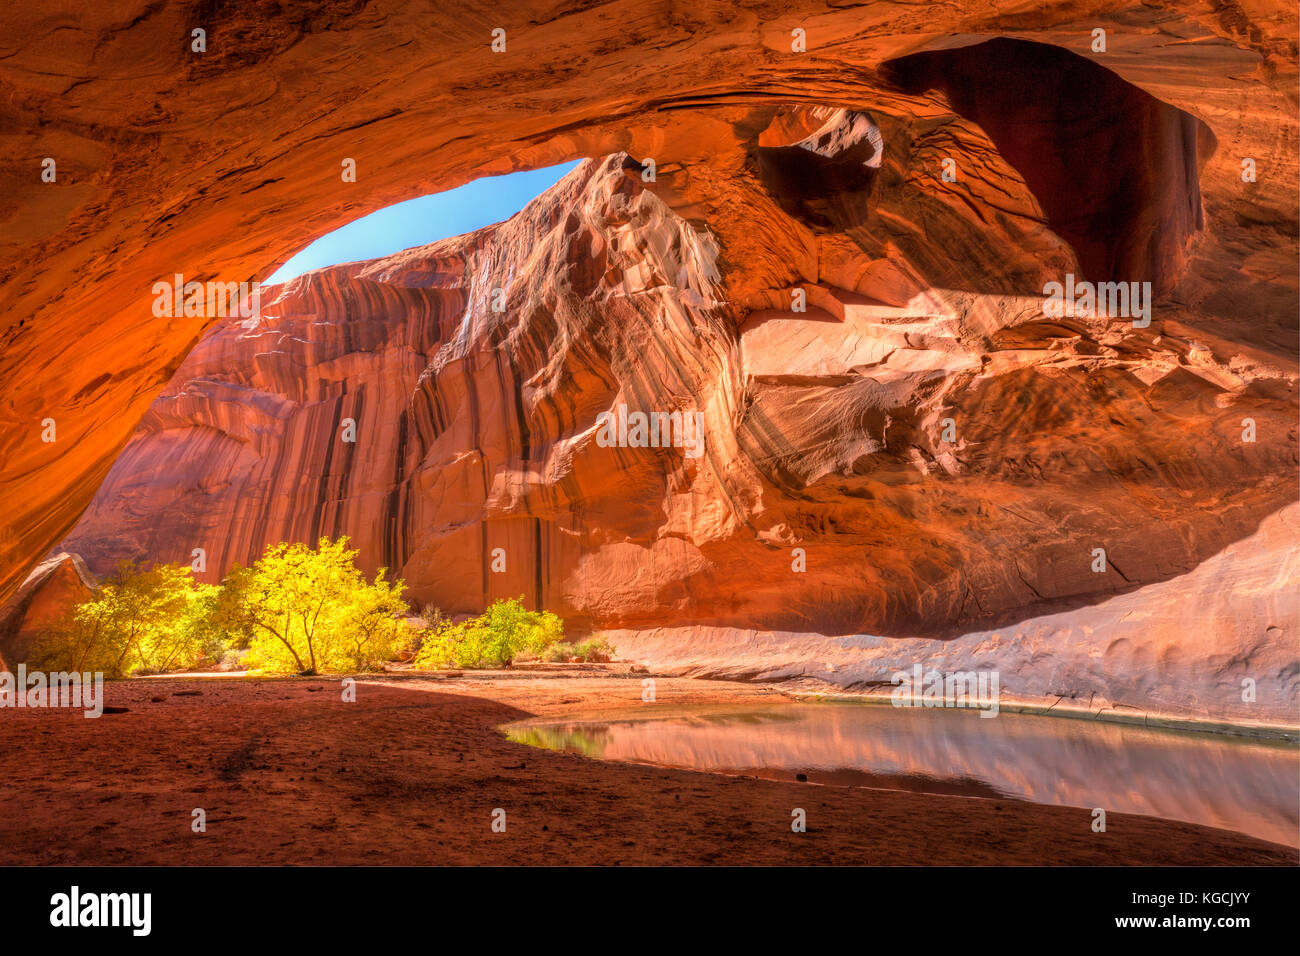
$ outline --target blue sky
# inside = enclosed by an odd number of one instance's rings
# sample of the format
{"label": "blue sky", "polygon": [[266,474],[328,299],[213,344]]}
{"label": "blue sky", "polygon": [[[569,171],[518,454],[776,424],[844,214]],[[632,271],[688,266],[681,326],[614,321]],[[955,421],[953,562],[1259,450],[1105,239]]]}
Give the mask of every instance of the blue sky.
{"label": "blue sky", "polygon": [[448,237],[462,234],[508,218],[578,165],[577,161],[541,169],[479,179],[452,190],[399,203],[356,220],[320,238],[295,255],[262,284],[267,285],[283,282],[309,271],[334,264],[372,259]]}

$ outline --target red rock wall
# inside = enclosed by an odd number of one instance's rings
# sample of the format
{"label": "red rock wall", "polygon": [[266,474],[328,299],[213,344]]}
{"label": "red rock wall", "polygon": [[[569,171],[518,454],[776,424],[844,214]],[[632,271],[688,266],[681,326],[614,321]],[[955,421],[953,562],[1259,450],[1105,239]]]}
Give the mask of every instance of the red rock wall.
{"label": "red rock wall", "polygon": [[[193,547],[206,549],[210,580],[274,542],[350,534],[370,570],[385,565],[405,577],[415,600],[455,612],[475,612],[496,597],[520,595],[585,627],[703,624],[833,633],[949,634],[1085,602],[1180,574],[1249,532],[1293,490],[1285,443],[1241,443],[1239,420],[1249,414],[1267,434],[1282,434],[1290,407],[1277,374],[1223,357],[1117,319],[1044,320],[1039,298],[930,288],[897,306],[826,283],[810,286],[810,311],[728,308],[716,237],[676,216],[620,157],[586,165],[506,224],[371,263],[334,267],[289,283],[254,330],[234,320],[199,345],[153,408],[65,547],[104,567],[123,557],[188,561]],[[976,215],[949,232],[994,246],[999,261],[1044,277],[1075,267],[1069,248],[1037,222],[1033,198],[1010,170],[995,165],[988,174],[1021,205],[1018,225]],[[619,407],[704,413],[706,453],[692,460],[679,449],[600,448],[597,415]],[[887,165],[845,228],[830,209],[817,226],[816,245],[842,242],[873,284],[870,258],[847,243],[916,201]],[[847,153],[861,166],[860,115],[824,112],[833,158]],[[800,230],[799,205],[795,216],[769,209],[765,226]],[[751,207],[787,199],[759,179]],[[988,268],[988,257],[966,265],[970,285]],[[1107,549],[1107,571],[1092,572],[1095,546]],[[895,256],[902,269],[921,276],[926,264]],[[505,312],[491,311],[491,292],[506,289]],[[942,419],[957,423],[957,442],[942,440]],[[357,442],[340,438],[347,418],[356,420]],[[794,548],[806,552],[806,570],[794,571]]]}

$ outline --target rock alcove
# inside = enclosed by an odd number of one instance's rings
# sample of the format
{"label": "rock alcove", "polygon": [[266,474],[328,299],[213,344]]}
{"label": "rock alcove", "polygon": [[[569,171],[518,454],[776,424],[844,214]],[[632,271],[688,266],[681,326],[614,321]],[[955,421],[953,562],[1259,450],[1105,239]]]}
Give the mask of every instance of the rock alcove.
{"label": "rock alcove", "polygon": [[[17,57],[3,74],[23,91],[13,125],[35,156],[64,149],[65,183],[43,193],[24,182],[11,192],[0,365],[5,378],[3,584],[10,596],[51,549],[75,552],[96,572],[123,556],[178,561],[204,545],[212,577],[276,540],[349,533],[369,565],[401,573],[418,602],[471,612],[496,596],[524,594],[583,627],[657,636],[684,655],[736,631],[932,639],[1003,628],[1175,581],[1236,547],[1246,561],[1282,548],[1295,490],[1294,278],[1276,267],[1294,253],[1294,120],[1279,121],[1271,105],[1288,103],[1281,45],[1267,30],[1247,43],[1216,21],[1185,14],[1180,28],[1202,40],[1198,76],[1160,69],[1165,22],[1112,24],[1112,54],[1087,56],[1087,30],[1048,12],[1032,43],[976,22],[867,28],[844,13],[825,15],[834,42],[803,61],[774,52],[775,23],[759,48],[738,54],[727,30],[691,28],[628,72],[602,43],[628,46],[592,11],[557,51],[545,24],[518,33],[531,68],[495,72],[490,59],[350,96],[369,38],[286,23],[259,55],[285,82],[262,99],[237,90],[242,61],[223,51],[140,94],[129,54],[168,11],[98,39],[105,70],[82,89],[45,90]],[[333,267],[285,284],[256,328],[147,317],[148,288],[162,274],[249,276],[330,225],[431,186],[583,156],[589,161],[508,223],[373,262]],[[709,445],[697,461],[655,449],[600,449],[591,438],[597,414],[618,404],[704,413]],[[1104,317],[1044,318],[1040,290],[1063,275],[1151,282],[1159,296],[1149,329]],[[1294,628],[1294,608],[1272,592],[1243,596],[1249,620],[1191,645],[1167,622],[1135,654],[1232,655],[1254,645],[1259,613]],[[1095,647],[1068,629],[1052,652],[1078,685]],[[471,78],[458,136],[430,135],[427,120]],[[1247,153],[1290,166],[1248,189],[1238,173]],[[306,57],[331,64],[307,110]],[[340,155],[365,172],[345,199],[337,179]],[[1212,122],[1226,103],[1245,119],[1228,130]],[[342,419],[354,418],[363,441],[338,443]],[[1121,682],[1128,650],[1096,680]],[[375,9],[380,31],[398,31],[399,14]],[[45,417],[59,422],[58,442],[38,441]],[[1269,439],[1242,445],[1243,418]],[[1166,587],[1153,602],[1171,608],[1186,596]],[[487,568],[495,548],[510,555],[506,573]],[[1096,545],[1111,557],[1105,573],[1090,570]],[[406,62],[395,46],[383,55],[385,73]],[[505,312],[487,307],[495,288],[506,290]],[[559,65],[581,54],[581,81]],[[301,124],[270,121],[296,105]]]}

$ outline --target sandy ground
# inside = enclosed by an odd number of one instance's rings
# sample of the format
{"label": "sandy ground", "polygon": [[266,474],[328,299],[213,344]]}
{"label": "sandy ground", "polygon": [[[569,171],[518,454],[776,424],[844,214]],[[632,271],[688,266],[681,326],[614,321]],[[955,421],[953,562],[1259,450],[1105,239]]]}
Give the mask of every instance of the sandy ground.
{"label": "sandy ground", "polygon": [[[1091,832],[1089,811],[1013,801],[815,786],[600,762],[508,743],[498,727],[531,716],[614,715],[644,708],[780,702],[780,691],[753,685],[657,677],[657,704],[640,702],[642,674],[613,666],[496,674],[362,679],[355,703],[345,703],[337,679],[148,679],[106,684],[107,704],[129,710],[88,721],[78,711],[0,710],[0,752],[7,756],[0,800],[0,864],[46,864],[1297,864],[1296,851],[1229,832],[1149,818],[1111,814],[1105,835]],[[793,807],[807,810],[808,833],[790,831]],[[207,832],[191,832],[193,808],[206,810]],[[491,831],[493,809],[506,810],[506,833]]]}

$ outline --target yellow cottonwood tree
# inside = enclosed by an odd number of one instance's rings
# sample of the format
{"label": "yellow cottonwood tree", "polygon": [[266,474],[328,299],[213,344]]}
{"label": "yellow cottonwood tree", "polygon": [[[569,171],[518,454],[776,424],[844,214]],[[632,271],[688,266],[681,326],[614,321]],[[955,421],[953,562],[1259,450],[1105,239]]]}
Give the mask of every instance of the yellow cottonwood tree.
{"label": "yellow cottonwood tree", "polygon": [[188,567],[174,563],[147,567],[124,561],[97,587],[88,599],[71,608],[36,641],[31,657],[40,666],[54,670],[98,671],[110,676],[189,669],[220,654],[220,635],[211,628],[210,618],[217,587],[195,582]]}
{"label": "yellow cottonwood tree", "polygon": [[244,663],[251,668],[283,673],[330,673],[375,668],[394,657],[410,634],[403,617],[410,611],[401,597],[405,587],[403,581],[386,581],[383,568],[370,583],[353,562],[358,552],[349,549],[347,536],[335,541],[323,536],[315,549],[301,543],[271,545],[251,567],[236,566],[224,580],[217,602],[216,620],[249,648]]}

